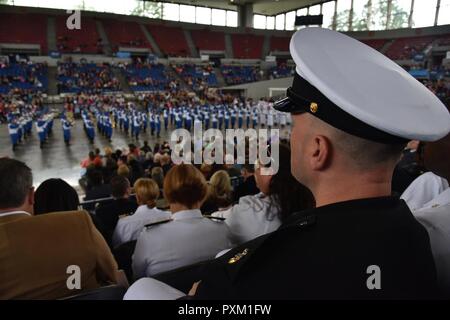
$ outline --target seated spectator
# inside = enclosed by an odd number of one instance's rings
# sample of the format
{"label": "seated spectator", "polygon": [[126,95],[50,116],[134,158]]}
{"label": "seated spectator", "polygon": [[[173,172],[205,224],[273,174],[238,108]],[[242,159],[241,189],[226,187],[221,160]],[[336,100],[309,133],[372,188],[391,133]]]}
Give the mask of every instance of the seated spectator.
{"label": "seated spectator", "polygon": [[450,166],[448,160],[450,156],[450,134],[435,142],[426,142],[424,149],[424,155],[423,155],[425,167],[431,171],[419,176],[405,191],[400,198],[405,200],[413,215],[426,229],[430,238],[430,243],[435,262],[439,287],[445,298],[450,298],[450,189],[449,185],[450,177]]}
{"label": "seated spectator", "polygon": [[165,176],[167,173],[171,168],[172,167],[170,155],[166,153],[161,157],[160,163],[163,170]]}
{"label": "seated spectator", "polygon": [[151,171],[151,177],[157,184],[160,190],[161,189],[163,188],[164,178],[164,173],[162,168],[160,167],[154,167]]}
{"label": "seated spectator", "polygon": [[234,193],[234,200],[238,202],[240,198],[249,195],[254,195],[259,193],[260,191],[257,186],[256,183],[254,175],[255,171],[254,166],[253,164],[244,164],[241,170],[241,174],[244,179],[244,182],[235,188]]}
{"label": "seated spectator", "polygon": [[150,146],[148,145],[148,141],[144,141],[143,143],[145,144],[140,148],[143,153],[146,154],[149,152],[152,152],[152,150]]}
{"label": "seated spectator", "polygon": [[207,184],[202,174],[192,165],[181,164],[173,167],[168,173],[164,182],[164,195],[169,203],[173,218],[164,223],[151,224],[146,226],[138,238],[132,262],[134,277],[137,279],[142,277],[149,276],[201,261],[211,259],[220,251],[229,247],[228,232],[226,225],[220,222],[216,222],[202,216],[200,208],[207,194]]}
{"label": "seated spectator", "polygon": [[33,216],[34,194],[31,169],[21,162],[3,157],[0,161],[0,225],[1,244],[0,249],[0,299],[55,299],[75,294],[67,287],[68,275],[68,266],[76,265],[82,270],[81,289],[86,290],[98,288],[104,284],[117,283],[119,278],[116,262],[103,238],[94,226],[88,214],[82,211],[48,214]]}
{"label": "seated spectator", "polygon": [[214,173],[209,181],[208,192],[207,198],[202,207],[202,213],[206,214],[227,209],[232,203],[232,188],[230,180],[230,176],[228,175],[227,171],[221,170]]}
{"label": "seated spectator", "polygon": [[81,161],[80,166],[83,168],[87,168],[89,165],[94,164],[95,157],[95,153],[92,151],[90,151],[87,158]]}
{"label": "seated spectator", "polygon": [[278,171],[274,174],[270,172],[271,168],[267,168],[268,174],[262,174],[262,167],[260,163],[257,163],[255,173],[256,184],[261,192],[256,195],[247,196],[240,198],[239,203],[227,210],[215,212],[212,216],[223,217],[230,230],[231,242],[236,245],[249,241],[259,236],[275,231],[290,215],[302,210],[314,208],[314,199],[310,191],[296,180],[291,173],[290,150],[288,146],[281,144],[279,147],[279,160]]}
{"label": "seated spectator", "polygon": [[127,165],[126,164],[122,164],[121,166],[120,164],[117,170],[117,175],[128,179],[130,175],[130,171]]}
{"label": "seated spectator", "polygon": [[124,177],[119,175],[112,178],[111,181],[111,188],[113,200],[109,202],[101,203],[96,210],[96,216],[100,221],[105,231],[104,236],[108,243],[111,243],[112,236],[120,215],[130,214],[136,211],[137,207],[136,202],[130,199],[131,189],[129,181]]}
{"label": "seated spectator", "polygon": [[89,183],[91,187],[87,190],[86,195],[84,199],[85,201],[97,199],[106,198],[111,196],[111,188],[109,184],[104,184],[102,173],[98,170],[93,170],[93,171],[89,176]]}
{"label": "seated spectator", "polygon": [[159,196],[160,192],[159,188],[155,181],[147,178],[139,178],[134,185],[134,190],[136,194],[137,202],[139,206],[134,214],[124,217],[119,219],[113,235],[112,242],[113,246],[116,247],[129,241],[137,240],[139,234],[146,224],[169,219],[171,216],[170,212],[163,211],[156,208],[156,202]]}
{"label": "seated spectator", "polygon": [[37,215],[51,212],[66,211],[71,211],[78,210],[79,202],[79,198],[75,189],[62,179],[48,179],[41,183],[36,190],[34,200],[34,215]]}

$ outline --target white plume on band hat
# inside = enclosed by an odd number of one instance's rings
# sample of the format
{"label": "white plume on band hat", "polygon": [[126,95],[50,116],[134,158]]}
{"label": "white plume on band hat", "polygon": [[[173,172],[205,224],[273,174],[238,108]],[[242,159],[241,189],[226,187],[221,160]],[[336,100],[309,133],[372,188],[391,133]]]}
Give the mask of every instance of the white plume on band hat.
{"label": "white plume on band hat", "polygon": [[446,136],[450,131],[450,113],[441,101],[428,89],[397,64],[379,52],[364,44],[346,35],[331,30],[313,27],[298,30],[293,36],[290,43],[290,52],[296,65],[296,72],[342,110],[368,125],[391,135],[411,140],[434,141]]}

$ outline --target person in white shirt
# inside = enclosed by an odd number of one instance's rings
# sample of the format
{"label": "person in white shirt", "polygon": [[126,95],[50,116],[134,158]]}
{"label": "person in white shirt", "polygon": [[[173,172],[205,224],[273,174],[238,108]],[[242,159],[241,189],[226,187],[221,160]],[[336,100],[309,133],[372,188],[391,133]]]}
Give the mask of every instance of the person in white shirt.
{"label": "person in white shirt", "polygon": [[165,178],[164,185],[164,195],[170,206],[173,217],[165,222],[147,225],[138,237],[132,263],[133,275],[137,279],[154,275],[198,262],[213,259],[218,252],[230,247],[228,227],[224,223],[203,217],[200,208],[207,194],[207,186],[205,178],[200,171],[190,164],[181,164],[170,169]]}
{"label": "person in white shirt", "polygon": [[122,244],[130,241],[137,240],[140,233],[146,224],[152,223],[164,220],[170,219],[171,215],[170,212],[164,211],[156,208],[156,202],[159,196],[160,192],[158,185],[154,180],[146,178],[140,178],[135,182],[134,186],[137,202],[139,206],[134,214],[120,219],[117,224],[112,239],[113,247],[117,247]]}
{"label": "person in white shirt", "polygon": [[423,159],[426,168],[431,171],[424,174],[415,179],[404,192],[401,197],[405,201],[415,217],[425,228],[429,234],[431,247],[435,262],[438,280],[438,284],[445,298],[450,298],[450,186],[449,188],[450,174],[450,134],[445,137],[435,142],[427,142],[424,147]]}
{"label": "person in white shirt", "polygon": [[314,199],[310,191],[304,186],[294,179],[291,173],[290,158],[290,148],[284,144],[280,144],[279,149],[279,165],[278,172],[270,172],[271,168],[266,168],[267,172],[262,173],[262,169],[261,165],[258,161],[255,166],[255,176],[256,184],[261,192],[256,195],[244,196],[239,199],[239,203],[224,211],[214,212],[212,216],[226,218],[225,222],[228,226],[230,231],[230,240],[234,246],[251,240],[257,237],[274,231],[292,214],[296,212],[314,207]]}

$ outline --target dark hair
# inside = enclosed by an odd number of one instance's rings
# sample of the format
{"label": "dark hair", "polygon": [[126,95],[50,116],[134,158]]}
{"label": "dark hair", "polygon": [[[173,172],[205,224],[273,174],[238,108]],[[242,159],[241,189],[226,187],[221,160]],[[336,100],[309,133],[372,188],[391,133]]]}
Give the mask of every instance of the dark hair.
{"label": "dark hair", "polygon": [[95,149],[95,154],[98,155],[100,154],[100,149],[98,148]]}
{"label": "dark hair", "polygon": [[94,160],[95,159],[95,155],[93,151],[90,151],[89,154],[89,158],[90,160]]}
{"label": "dark hair", "polygon": [[6,158],[0,158],[0,208],[3,209],[20,207],[24,202],[33,182],[32,171],[25,163],[14,159]]}
{"label": "dark hair", "polygon": [[103,176],[101,171],[95,169],[91,171],[90,171],[88,175],[88,179],[91,185],[93,186],[97,186],[102,184],[103,182]]}
{"label": "dark hair", "polygon": [[48,179],[41,183],[35,193],[34,214],[37,215],[52,212],[78,210],[79,198],[75,189],[62,179]]}
{"label": "dark hair", "polygon": [[[269,186],[269,194],[274,200],[271,205],[277,206],[278,210],[278,216],[282,222],[284,221],[292,214],[299,211],[312,208],[315,206],[315,200],[310,190],[294,178],[291,172],[291,154],[289,146],[285,144],[279,144],[279,162],[278,171],[271,179]],[[269,213],[272,210],[268,210]]]}
{"label": "dark hair", "polygon": [[130,183],[128,179],[122,176],[116,176],[111,179],[110,185],[111,183],[112,196],[115,198],[120,198],[124,197],[125,194],[130,186]]}
{"label": "dark hair", "polygon": [[250,173],[254,173],[255,171],[254,164],[250,164],[246,163],[247,164],[242,165],[242,170],[245,170]]}

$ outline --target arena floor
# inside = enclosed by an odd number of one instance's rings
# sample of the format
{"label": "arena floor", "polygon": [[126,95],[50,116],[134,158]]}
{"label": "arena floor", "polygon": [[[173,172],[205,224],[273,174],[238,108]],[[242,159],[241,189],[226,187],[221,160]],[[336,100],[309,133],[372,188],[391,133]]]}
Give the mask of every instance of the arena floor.
{"label": "arena floor", "polygon": [[[72,138],[70,147],[66,146],[63,139],[63,133],[61,123],[59,119],[55,119],[53,129],[53,134],[49,139],[44,148],[40,150],[39,141],[34,124],[32,136],[21,143],[15,151],[13,152],[7,127],[4,123],[0,125],[0,157],[6,156],[23,161],[32,169],[34,178],[34,185],[36,186],[46,179],[58,177],[62,178],[72,185],[77,186],[82,171],[80,165],[81,160],[87,157],[89,151],[99,148],[103,152],[103,147],[110,146],[113,150],[127,148],[129,143],[137,143],[134,139],[128,137],[123,133],[115,130],[111,144],[107,139],[97,133],[94,144],[90,144],[83,130],[83,124],[81,120],[77,120],[75,125],[71,131]],[[142,146],[144,140],[147,140],[152,147],[157,142],[161,142],[169,138],[170,128],[167,133],[162,128],[160,140],[151,136],[149,132],[146,134],[141,134],[139,141]]]}
{"label": "arena floor", "polygon": [[[80,165],[81,160],[85,159],[90,151],[99,148],[103,152],[103,147],[110,146],[113,150],[127,148],[129,143],[134,143],[137,145],[136,141],[119,131],[114,131],[112,143],[109,143],[107,139],[97,133],[94,144],[90,144],[83,130],[83,124],[81,120],[77,120],[75,125],[71,131],[72,138],[70,147],[66,146],[63,139],[63,133],[61,123],[59,119],[55,119],[53,129],[53,134],[49,139],[44,148],[40,149],[38,137],[35,128],[35,124],[33,124],[33,132],[31,137],[21,143],[14,152],[12,149],[7,127],[4,123],[0,125],[0,157],[8,156],[25,162],[33,170],[34,184],[36,188],[44,180],[57,177],[64,179],[73,186],[78,186],[78,181],[82,172]],[[148,129],[146,134],[141,133],[139,142],[141,146],[144,140],[148,141],[152,148],[156,142],[162,142],[169,139],[171,128],[166,132],[163,127],[161,133],[161,138],[152,137]]]}

